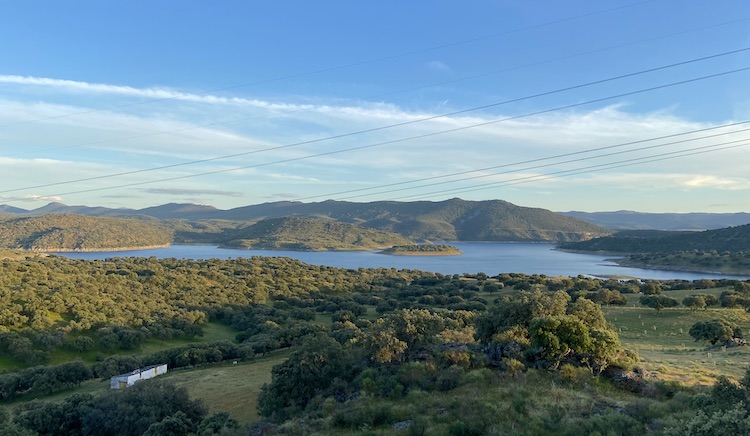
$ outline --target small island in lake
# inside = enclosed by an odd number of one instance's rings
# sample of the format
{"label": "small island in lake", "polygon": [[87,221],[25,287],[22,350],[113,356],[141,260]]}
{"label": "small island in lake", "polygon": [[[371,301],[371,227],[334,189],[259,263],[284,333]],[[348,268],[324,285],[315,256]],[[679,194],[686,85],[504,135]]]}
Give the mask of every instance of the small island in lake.
{"label": "small island in lake", "polygon": [[396,246],[380,251],[379,254],[397,255],[420,256],[458,255],[463,254],[458,248],[450,245],[442,244],[416,244],[412,245],[402,245]]}

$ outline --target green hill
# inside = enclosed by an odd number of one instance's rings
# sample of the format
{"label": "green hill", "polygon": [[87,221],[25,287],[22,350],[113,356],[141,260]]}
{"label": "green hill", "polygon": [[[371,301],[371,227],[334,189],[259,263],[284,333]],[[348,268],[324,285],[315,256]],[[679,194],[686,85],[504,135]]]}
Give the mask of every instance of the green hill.
{"label": "green hill", "polygon": [[[54,203],[32,211],[24,211],[25,215],[37,215],[50,213],[69,213],[92,216],[127,217],[150,217],[165,220],[180,220],[190,225],[178,225],[174,228],[177,240],[189,243],[220,243],[221,239],[216,227],[233,228],[267,219],[297,216],[333,220],[399,234],[412,240],[425,241],[522,241],[555,242],[578,241],[611,234],[612,231],[576,218],[555,213],[545,209],[521,207],[502,200],[470,201],[456,198],[437,202],[424,201],[408,202],[384,201],[360,203],[330,200],[316,203],[287,202],[274,202],[222,210],[211,207],[191,204],[170,204],[137,210],[129,209],[111,209],[100,207],[70,206]],[[202,226],[205,221],[212,230]]]}
{"label": "green hill", "polygon": [[159,246],[167,246],[172,240],[172,234],[164,229],[138,220],[96,217],[67,214],[49,214],[42,216],[0,219],[0,247],[38,251],[100,251]]}
{"label": "green hill", "polygon": [[223,219],[256,219],[289,216],[306,216],[333,219],[376,229],[397,233],[414,240],[505,241],[549,241],[553,242],[578,241],[608,235],[611,231],[575,218],[563,216],[545,209],[522,207],[501,200],[479,201],[469,201],[457,199],[438,202],[419,201],[415,202],[398,202],[388,201],[365,203],[355,203],[330,200],[318,203],[300,203],[288,202],[270,203],[233,209],[222,214]]}
{"label": "green hill", "polygon": [[745,275],[750,273],[750,224],[735,227],[697,232],[635,231],[618,232],[614,235],[581,242],[561,244],[559,248],[579,251],[629,254],[626,258],[615,260],[620,265],[637,267]]}
{"label": "green hill", "polygon": [[559,248],[584,251],[596,251],[618,253],[663,253],[698,250],[700,251],[735,252],[750,250],[750,225],[741,226],[698,232],[639,231],[627,231],[619,232],[613,235],[594,239],[587,241],[561,244]]}
{"label": "green hill", "polygon": [[290,217],[264,220],[245,228],[225,233],[228,239],[222,244],[228,247],[239,248],[329,251],[368,250],[399,245],[411,244],[413,242],[394,233],[365,228],[352,224],[328,220],[299,217]]}

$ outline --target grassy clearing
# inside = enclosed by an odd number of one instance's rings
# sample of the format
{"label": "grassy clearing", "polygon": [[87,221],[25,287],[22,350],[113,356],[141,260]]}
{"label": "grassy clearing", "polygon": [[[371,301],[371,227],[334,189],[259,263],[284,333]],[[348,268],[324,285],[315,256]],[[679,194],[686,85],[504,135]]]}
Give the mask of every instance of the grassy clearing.
{"label": "grassy clearing", "polygon": [[227,340],[235,342],[235,338],[238,332],[235,331],[228,326],[217,322],[210,322],[203,326],[204,335],[199,337],[184,339],[174,339],[166,341],[152,338],[148,340],[134,353],[125,353],[128,354],[150,354],[167,349],[178,347],[194,343],[201,343],[212,342],[222,340]]}
{"label": "grassy clearing", "polygon": [[[204,335],[199,337],[183,339],[161,340],[153,338],[149,339],[139,348],[132,350],[105,350],[98,347],[90,351],[84,352],[78,352],[62,349],[54,350],[51,354],[51,358],[50,365],[55,365],[79,359],[88,364],[92,364],[96,362],[98,356],[121,355],[149,355],[164,350],[194,343],[199,343],[212,342],[222,340],[229,340],[234,342],[237,332],[233,330],[228,326],[217,322],[210,322],[203,326]],[[0,370],[6,369],[7,362],[0,360]],[[19,369],[18,365],[17,367],[8,369]]]}
{"label": "grassy clearing", "polygon": [[[271,381],[271,368],[284,361],[289,356],[290,350],[282,350],[261,358],[235,364],[228,362],[219,364],[173,370],[158,379],[168,380],[188,390],[191,398],[203,400],[210,413],[225,411],[242,424],[260,419],[256,409],[258,396],[262,385]],[[84,382],[78,387],[37,398],[43,401],[60,402],[72,395],[79,394],[103,395],[111,391],[109,379],[95,379]],[[12,411],[16,405],[30,400],[35,397],[22,397],[14,401],[0,404],[0,414],[4,410],[12,417]]]}
{"label": "grassy clearing", "polygon": [[[741,347],[724,350],[719,347],[709,348],[707,343],[695,342],[688,333],[691,326],[698,321],[713,319],[725,319],[738,324],[746,331],[750,331],[750,314],[741,309],[714,308],[705,310],[693,311],[686,308],[663,309],[660,313],[653,309],[638,305],[623,307],[605,307],[604,310],[608,320],[615,325],[623,345],[638,352],[643,359],[641,366],[664,380],[675,381],[689,385],[712,385],[717,375],[724,375],[738,380],[744,375],[750,356],[750,347]],[[664,293],[677,298],[673,293]]]}
{"label": "grassy clearing", "polygon": [[[684,298],[693,295],[703,294],[712,295],[718,298],[722,292],[732,290],[727,287],[719,287],[721,288],[698,289],[688,290],[684,290],[664,291],[663,294],[670,297],[674,298],[681,302]],[[637,303],[637,298],[632,301]]]}
{"label": "grassy clearing", "polygon": [[192,398],[202,399],[209,408],[210,413],[225,411],[242,424],[260,419],[257,413],[257,400],[261,387],[266,383],[270,383],[272,367],[282,362],[288,357],[289,351],[281,351],[248,363],[232,364],[174,371],[167,374],[168,379],[181,387],[185,387]]}

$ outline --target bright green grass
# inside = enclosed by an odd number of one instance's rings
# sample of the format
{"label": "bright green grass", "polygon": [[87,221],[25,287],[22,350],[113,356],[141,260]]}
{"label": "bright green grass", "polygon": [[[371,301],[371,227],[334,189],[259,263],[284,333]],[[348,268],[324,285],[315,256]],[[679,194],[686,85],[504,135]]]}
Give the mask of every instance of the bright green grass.
{"label": "bright green grass", "polygon": [[[750,314],[741,309],[712,308],[705,310],[692,311],[686,308],[663,309],[660,313],[653,309],[630,303],[625,307],[605,307],[604,311],[609,321],[614,324],[624,347],[637,351],[643,360],[640,365],[664,380],[678,381],[690,385],[707,385],[715,383],[715,377],[722,374],[738,380],[743,376],[750,360],[750,347],[741,347],[724,350],[720,347],[708,347],[707,343],[694,341],[688,333],[692,325],[697,322],[716,318],[728,320],[738,324],[746,331],[750,331]],[[671,291],[664,294],[676,297]]]}
{"label": "bright green grass", "polygon": [[[722,292],[730,290],[730,288],[726,287],[719,288],[700,289],[688,290],[663,291],[662,294],[677,299],[681,303],[684,298],[692,295],[705,294],[709,295],[713,295],[718,298]],[[632,302],[637,303],[638,299],[634,298]],[[627,296],[630,294],[624,294]]]}

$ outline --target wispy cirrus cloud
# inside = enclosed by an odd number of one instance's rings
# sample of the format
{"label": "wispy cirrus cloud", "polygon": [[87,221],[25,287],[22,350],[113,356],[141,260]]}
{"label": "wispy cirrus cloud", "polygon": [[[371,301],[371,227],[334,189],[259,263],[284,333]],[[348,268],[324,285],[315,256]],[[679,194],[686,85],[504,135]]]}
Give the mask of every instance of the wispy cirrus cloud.
{"label": "wispy cirrus cloud", "polygon": [[146,189],[141,189],[142,192],[153,194],[176,195],[184,196],[185,195],[214,195],[232,197],[243,197],[245,193],[234,191],[228,191],[205,189],[189,189],[167,188],[150,188]]}
{"label": "wispy cirrus cloud", "polygon": [[[0,75],[0,84],[50,87],[71,92],[105,94],[139,97],[143,97],[155,100],[176,100],[200,103],[228,105],[237,105],[261,107],[268,109],[290,109],[297,110],[309,108],[310,106],[291,104],[275,104],[261,100],[236,97],[223,97],[209,94],[218,90],[195,93],[181,92],[166,88],[139,88],[128,86],[96,83],[59,79],[12,75]],[[135,103],[140,105],[151,101]]]}
{"label": "wispy cirrus cloud", "polygon": [[[383,195],[362,195],[362,200],[388,199],[412,193],[443,191],[442,195],[504,198],[508,192],[556,192],[557,186],[580,191],[606,186],[612,192],[653,190],[653,186],[695,191],[727,192],[743,188],[742,177],[750,171],[745,149],[681,158],[679,164],[635,162],[639,165],[575,177],[547,178],[543,175],[596,165],[701,146],[702,142],[637,152],[637,145],[609,150],[634,152],[598,158],[595,149],[707,127],[700,123],[673,116],[669,109],[647,113],[630,113],[622,102],[591,110],[563,111],[525,118],[502,113],[506,108],[441,116],[442,109],[410,110],[395,104],[341,100],[339,105],[317,103],[301,106],[280,99],[280,103],[153,88],[144,88],[18,76],[0,76],[0,88],[11,91],[0,100],[0,124],[18,123],[0,134],[0,170],[10,181],[7,190],[51,183],[49,195],[95,189],[92,198],[103,198],[110,186],[146,194],[143,198],[206,196],[212,204],[225,207],[238,206],[239,200],[254,201],[320,196],[351,190],[353,186],[374,186],[429,177],[432,186],[414,190],[374,189]],[[100,176],[100,181],[53,187],[55,182]],[[132,190],[129,185],[166,182],[175,187]],[[128,96],[155,100],[153,105],[129,105]],[[52,97],[39,101],[40,90],[25,87],[46,87],[43,94]],[[462,172],[462,177],[439,179],[433,177]],[[472,185],[490,184],[488,188],[472,191]],[[546,160],[551,156],[572,154],[567,158]],[[214,176],[201,179],[191,177],[202,174]],[[30,158],[8,160],[12,155]],[[45,123],[26,122],[37,118]]]}
{"label": "wispy cirrus cloud", "polygon": [[734,178],[720,177],[712,175],[695,175],[697,176],[684,177],[678,182],[686,188],[712,188],[726,190],[739,190],[750,189],[750,179],[744,178]]}

